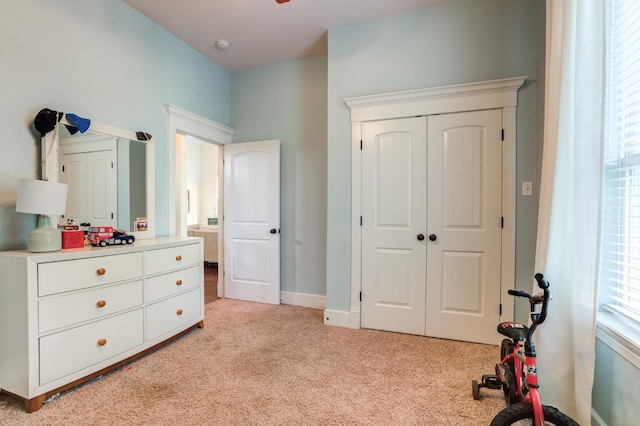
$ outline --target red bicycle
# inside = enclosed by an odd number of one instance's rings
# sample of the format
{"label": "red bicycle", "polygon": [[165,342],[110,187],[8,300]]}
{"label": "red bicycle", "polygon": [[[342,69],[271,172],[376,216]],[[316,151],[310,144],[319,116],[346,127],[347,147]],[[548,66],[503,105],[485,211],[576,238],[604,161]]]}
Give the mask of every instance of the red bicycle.
{"label": "red bicycle", "polygon": [[[484,387],[491,389],[503,389],[507,406],[497,414],[491,422],[491,426],[501,426],[519,424],[570,426],[579,426],[576,422],[556,408],[542,404],[538,391],[539,387],[537,371],[535,346],[533,340],[533,335],[539,325],[543,323],[547,316],[547,307],[551,297],[548,281],[544,279],[543,274],[536,274],[535,278],[542,294],[532,295],[520,290],[508,290],[508,294],[518,297],[527,298],[530,304],[530,313],[532,322],[530,327],[518,322],[504,322],[498,325],[497,331],[506,337],[501,344],[500,356],[501,362],[495,366],[495,375],[483,375],[480,384],[477,380],[472,381],[472,391],[474,400],[480,399],[480,389]],[[540,313],[536,310],[541,305]]]}

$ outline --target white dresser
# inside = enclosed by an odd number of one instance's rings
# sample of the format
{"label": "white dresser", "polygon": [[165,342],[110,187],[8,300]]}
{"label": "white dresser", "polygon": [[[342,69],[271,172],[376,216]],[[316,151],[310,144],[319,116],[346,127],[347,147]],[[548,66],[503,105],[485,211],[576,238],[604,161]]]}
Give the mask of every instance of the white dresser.
{"label": "white dresser", "polygon": [[202,240],[198,238],[160,238],[148,240],[137,240],[133,246],[115,246],[104,248],[89,247],[50,253],[30,253],[23,251],[0,252],[0,390],[23,399],[27,413],[38,410],[46,398],[119,366],[193,327],[202,327],[204,315],[203,260]]}

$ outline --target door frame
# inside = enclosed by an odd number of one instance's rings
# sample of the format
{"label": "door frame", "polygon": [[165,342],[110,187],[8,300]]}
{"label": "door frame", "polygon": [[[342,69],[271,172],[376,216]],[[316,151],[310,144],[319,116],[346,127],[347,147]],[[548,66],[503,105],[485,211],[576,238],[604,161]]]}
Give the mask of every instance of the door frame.
{"label": "door frame", "polygon": [[344,318],[342,325],[352,328],[360,328],[360,297],[362,274],[362,229],[360,223],[362,212],[362,147],[362,122],[490,109],[501,109],[504,132],[502,166],[503,175],[502,186],[502,215],[504,219],[504,225],[502,233],[501,276],[501,300],[502,308],[501,321],[513,320],[514,312],[514,298],[505,298],[507,290],[513,287],[515,280],[515,238],[516,190],[516,117],[517,93],[527,77],[522,76],[512,78],[454,85],[374,95],[345,98],[344,102],[350,108],[352,173],[351,180],[351,285],[349,318]]}
{"label": "door frame", "polygon": [[[186,191],[186,144],[177,144],[177,135],[187,135],[195,137],[205,142],[221,146],[231,143],[234,129],[170,104],[164,104],[168,117],[168,171],[167,175],[168,181],[168,214],[169,236],[187,236],[186,221],[187,202]],[[222,242],[224,238],[224,223],[220,221],[218,227],[218,274],[217,295],[224,295],[224,248]],[[218,158],[218,171],[219,189],[218,212],[224,211],[224,189],[223,152]]]}

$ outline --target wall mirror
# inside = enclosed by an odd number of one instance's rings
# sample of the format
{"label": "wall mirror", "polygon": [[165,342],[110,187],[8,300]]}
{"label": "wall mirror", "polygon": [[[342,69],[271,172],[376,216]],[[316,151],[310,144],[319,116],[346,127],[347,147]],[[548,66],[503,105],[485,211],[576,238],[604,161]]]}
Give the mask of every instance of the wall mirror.
{"label": "wall mirror", "polygon": [[67,127],[70,123],[63,116],[54,130],[42,136],[42,176],[49,180],[67,183],[69,187],[65,216],[57,218],[57,223],[64,223],[69,220],[86,230],[90,226],[111,226],[135,235],[137,239],[155,238],[155,203],[154,194],[155,188],[154,175],[155,144],[152,137],[147,140],[138,140],[136,132],[121,129],[92,121],[88,130],[82,133],[78,131],[72,134]]}

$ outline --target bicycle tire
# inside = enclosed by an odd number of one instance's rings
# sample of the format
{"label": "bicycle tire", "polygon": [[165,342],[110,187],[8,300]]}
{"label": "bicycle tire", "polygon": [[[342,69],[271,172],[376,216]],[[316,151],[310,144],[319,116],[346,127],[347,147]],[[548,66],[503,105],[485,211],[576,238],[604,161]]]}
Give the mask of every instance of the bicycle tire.
{"label": "bicycle tire", "polygon": [[513,366],[506,365],[504,371],[504,383],[502,384],[502,388],[504,395],[506,405],[509,406],[517,403],[518,401],[516,395],[516,382],[512,372],[513,372]]}
{"label": "bicycle tire", "polygon": [[512,352],[513,352],[514,345],[512,341],[508,339],[503,339],[501,343],[500,356],[500,361],[502,361],[506,355],[511,353]]}
{"label": "bicycle tire", "polygon": [[[504,365],[505,370],[504,375],[505,382],[502,387],[502,388],[507,406],[517,403],[516,392],[516,375],[514,361],[510,358]],[[501,362],[508,354],[513,352],[514,345],[512,341],[508,339],[503,339],[501,343],[500,356]]]}
{"label": "bicycle tire", "polygon": [[480,399],[479,386],[478,382],[475,380],[473,380],[472,383],[472,395],[474,400],[478,400]]}
{"label": "bicycle tire", "polygon": [[[491,422],[490,426],[505,426],[521,424],[523,425],[527,424],[534,425],[533,406],[530,404],[518,403],[505,408],[498,413]],[[554,407],[543,405],[543,410],[545,421],[545,425],[566,426],[580,426],[575,421]],[[527,420],[531,421],[525,423]]]}

